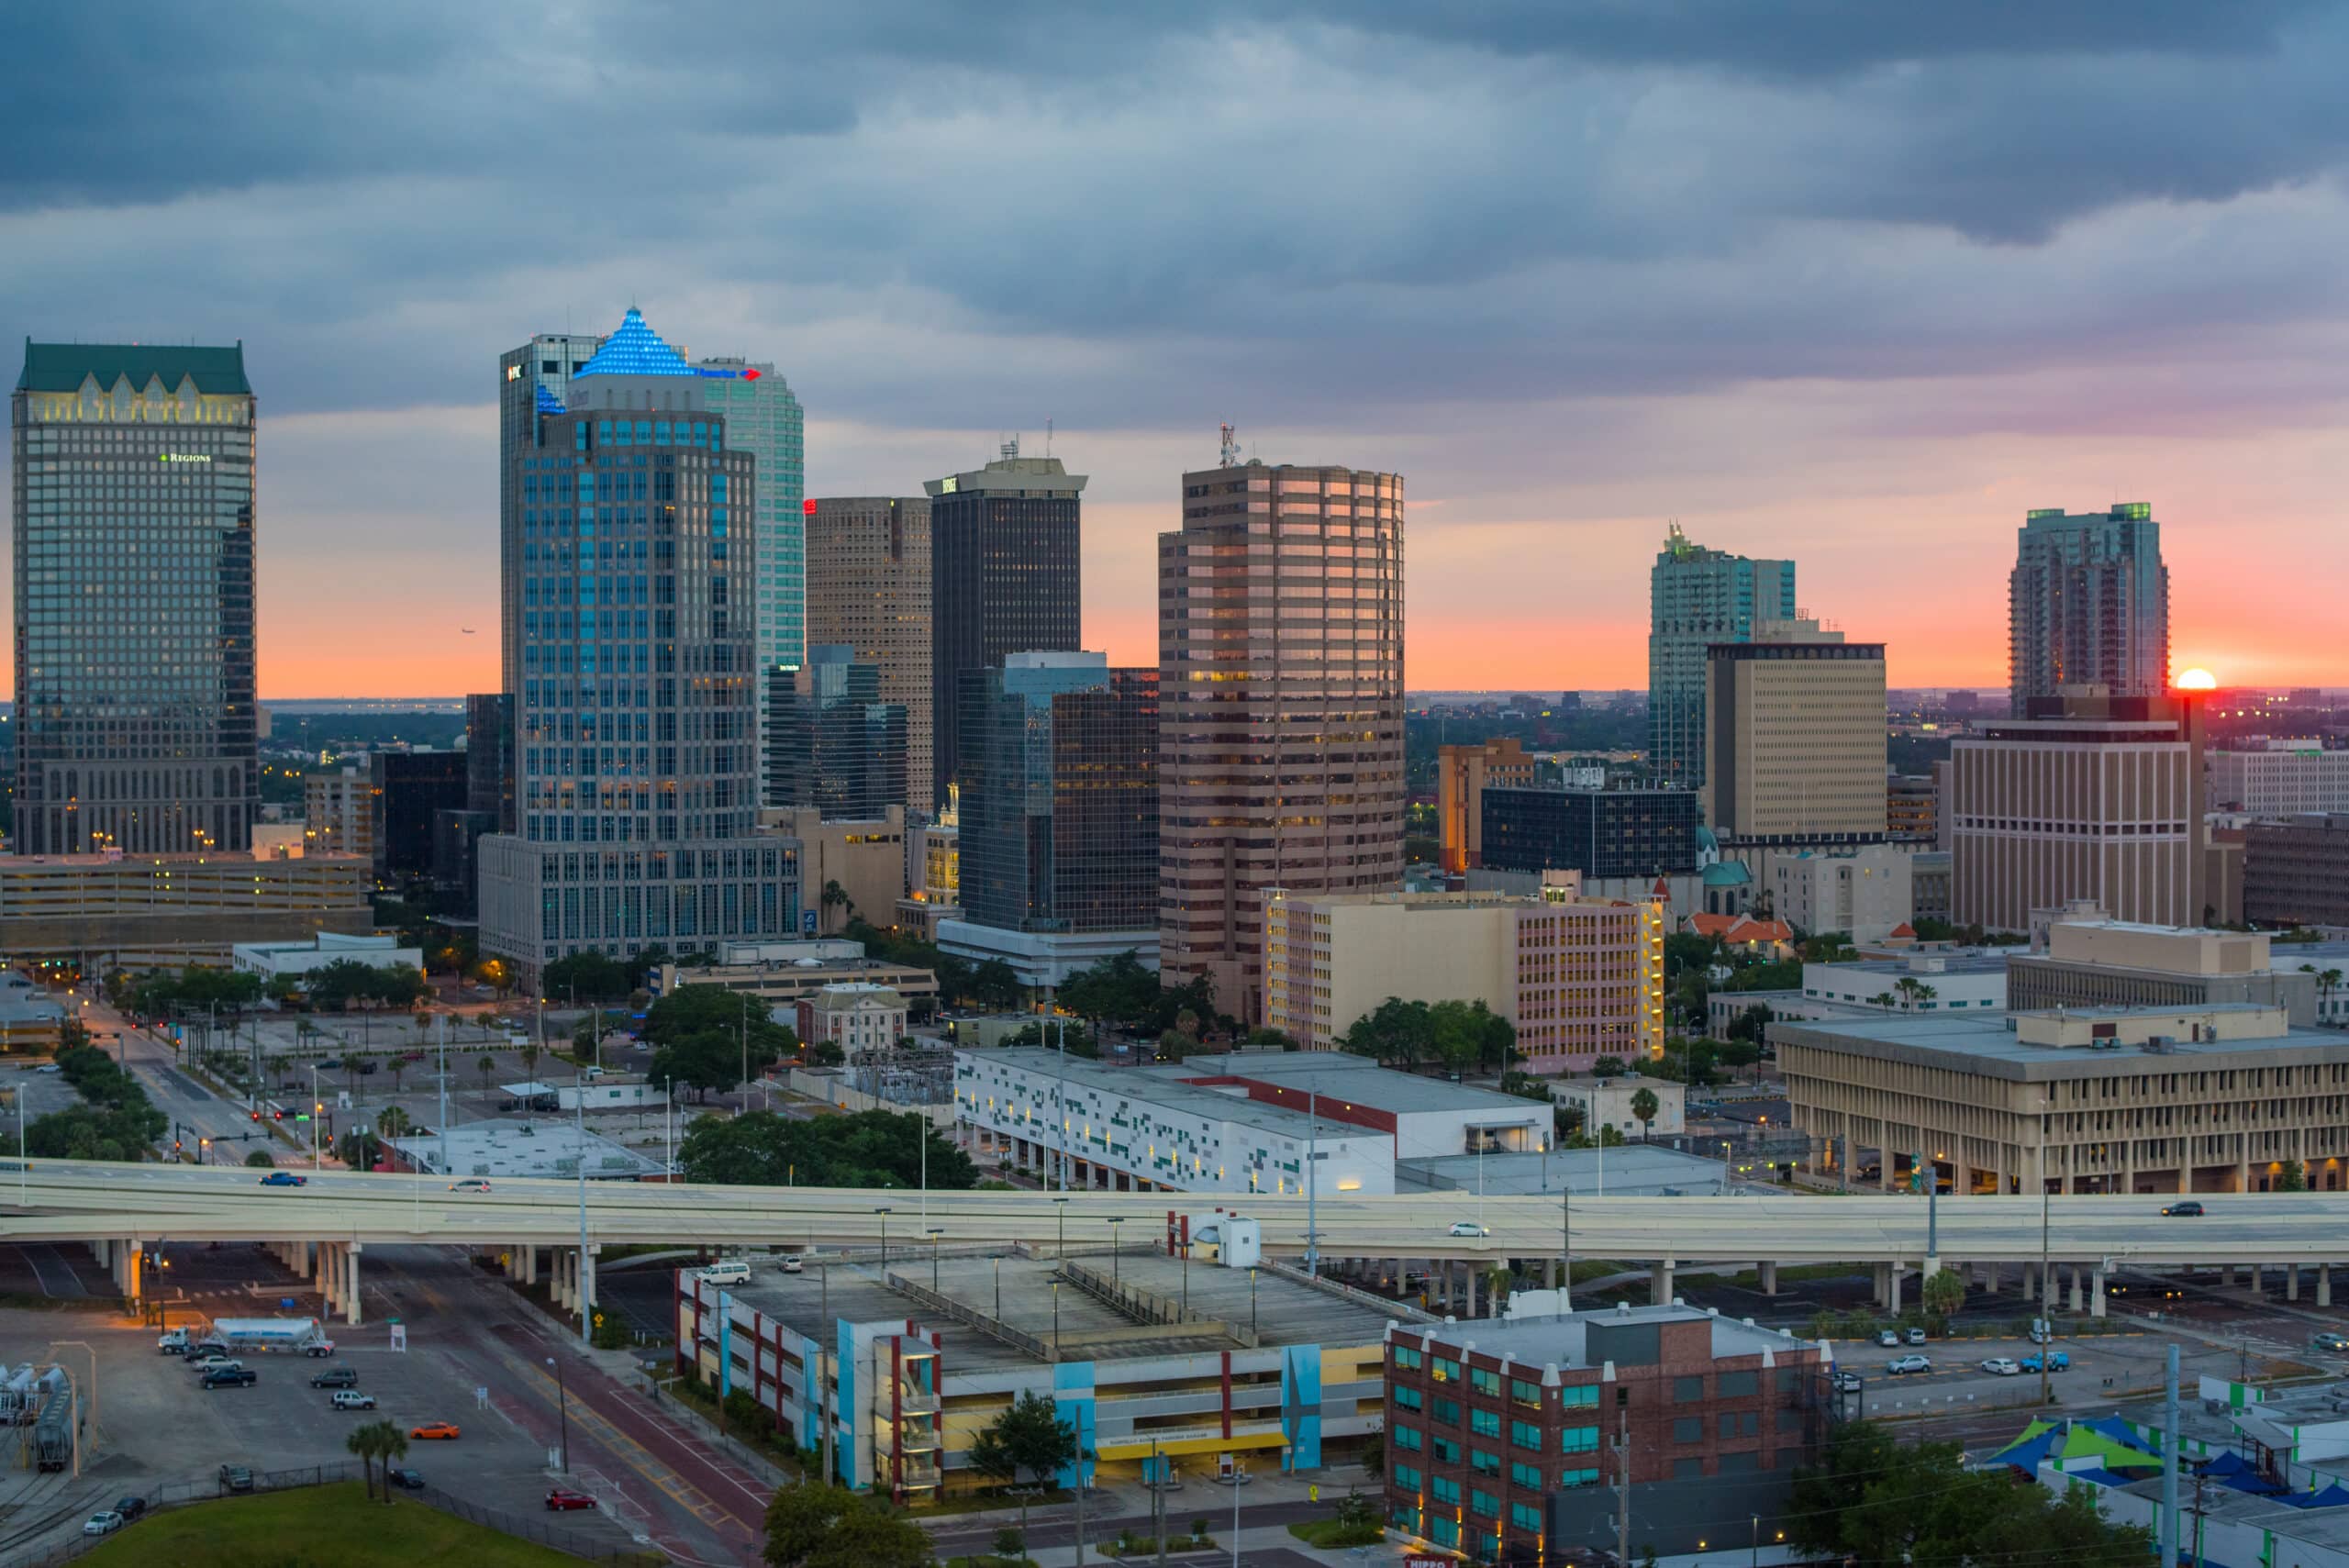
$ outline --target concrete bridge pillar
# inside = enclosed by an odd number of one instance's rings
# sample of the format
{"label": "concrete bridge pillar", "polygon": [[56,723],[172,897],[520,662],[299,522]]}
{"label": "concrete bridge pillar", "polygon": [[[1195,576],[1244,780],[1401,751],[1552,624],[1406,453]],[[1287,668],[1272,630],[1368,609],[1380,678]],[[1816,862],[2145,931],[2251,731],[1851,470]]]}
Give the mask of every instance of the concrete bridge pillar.
{"label": "concrete bridge pillar", "polygon": [[1465,1301],[1466,1307],[1464,1317],[1474,1318],[1479,1315],[1478,1303],[1481,1268],[1477,1262],[1471,1261],[1465,1264],[1466,1283]]}
{"label": "concrete bridge pillar", "polygon": [[584,1318],[593,1316],[596,1301],[596,1268],[595,1254],[599,1245],[592,1243],[579,1254],[580,1263],[576,1281],[579,1304],[577,1308]]}
{"label": "concrete bridge pillar", "polygon": [[1673,1298],[1675,1284],[1675,1261],[1668,1258],[1653,1262],[1651,1273],[1651,1296],[1653,1305],[1669,1305]]}
{"label": "concrete bridge pillar", "polygon": [[2083,1291],[2082,1271],[2079,1265],[2068,1265],[2070,1309],[2075,1314],[2081,1313],[2085,1308]]}
{"label": "concrete bridge pillar", "polygon": [[537,1284],[539,1276],[539,1248],[534,1242],[522,1246],[522,1282],[526,1286]]}
{"label": "concrete bridge pillar", "polygon": [[308,1244],[310,1271],[314,1288],[325,1298],[328,1310],[331,1310],[330,1285],[328,1281],[328,1258],[330,1243],[314,1241]]}
{"label": "concrete bridge pillar", "polygon": [[2092,1292],[2090,1312],[2092,1317],[2101,1318],[2107,1316],[2106,1285],[2106,1271],[2098,1267],[2092,1273]]}
{"label": "concrete bridge pillar", "polygon": [[1560,1276],[1559,1260],[1551,1258],[1544,1261],[1544,1288],[1553,1289],[1557,1288]]}
{"label": "concrete bridge pillar", "polygon": [[318,1284],[325,1314],[330,1318],[338,1307],[342,1285],[342,1276],[338,1243],[324,1240],[318,1247]]}
{"label": "concrete bridge pillar", "polygon": [[2316,1306],[2328,1307],[2332,1306],[2332,1292],[2329,1263],[2320,1262],[2315,1265]]}
{"label": "concrete bridge pillar", "polygon": [[343,1245],[343,1260],[346,1269],[344,1307],[346,1322],[349,1326],[357,1327],[362,1323],[362,1290],[360,1284],[360,1256],[363,1244],[353,1241]]}
{"label": "concrete bridge pillar", "polygon": [[1778,1292],[1778,1265],[1776,1261],[1766,1260],[1759,1262],[1757,1269],[1761,1292],[1766,1296],[1776,1296]]}
{"label": "concrete bridge pillar", "polygon": [[143,1254],[141,1243],[135,1240],[125,1242],[122,1247],[120,1267],[124,1297],[128,1300],[135,1303],[142,1298],[142,1274]]}
{"label": "concrete bridge pillar", "polygon": [[2300,1295],[2300,1267],[2296,1262],[2285,1264],[2286,1297],[2288,1301],[2298,1302]]}
{"label": "concrete bridge pillar", "polygon": [[1886,1266],[1887,1292],[1886,1308],[1890,1316],[1898,1317],[1901,1311],[1901,1288],[1906,1268],[1898,1260]]}
{"label": "concrete bridge pillar", "polygon": [[549,1291],[550,1303],[560,1312],[567,1312],[569,1308],[568,1284],[568,1255],[563,1249],[551,1249]]}

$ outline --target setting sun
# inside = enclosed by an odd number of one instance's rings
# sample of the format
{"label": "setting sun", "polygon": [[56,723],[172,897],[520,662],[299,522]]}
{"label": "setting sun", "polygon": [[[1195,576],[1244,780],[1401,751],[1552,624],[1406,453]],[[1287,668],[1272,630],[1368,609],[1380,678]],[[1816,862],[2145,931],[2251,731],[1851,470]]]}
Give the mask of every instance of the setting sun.
{"label": "setting sun", "polygon": [[2216,689],[2217,683],[2213,675],[2206,670],[2198,667],[2188,669],[2177,675],[2173,682],[2174,689],[2187,691],[2211,691]]}

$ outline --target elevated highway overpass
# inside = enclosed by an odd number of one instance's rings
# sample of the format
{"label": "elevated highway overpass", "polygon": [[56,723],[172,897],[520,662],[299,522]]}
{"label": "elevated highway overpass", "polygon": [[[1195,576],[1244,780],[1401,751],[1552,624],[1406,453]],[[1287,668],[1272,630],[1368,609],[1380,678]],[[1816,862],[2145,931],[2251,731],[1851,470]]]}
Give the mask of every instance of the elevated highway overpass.
{"label": "elevated highway overpass", "polygon": [[[904,1247],[909,1258],[931,1243],[1104,1244],[1116,1233],[1128,1246],[1163,1242],[1170,1210],[1199,1214],[1223,1206],[1259,1220],[1267,1252],[1294,1257],[1307,1250],[1307,1198],[1152,1193],[929,1192],[588,1182],[583,1205],[575,1181],[498,1179],[489,1193],[454,1193],[443,1178],[320,1172],[300,1187],[262,1187],[250,1169],[36,1161],[25,1171],[0,1161],[0,1240],[91,1242],[131,1296],[140,1292],[140,1257],[159,1245],[236,1240],[273,1243],[293,1266],[316,1272],[331,1302],[356,1321],[358,1258],[372,1244],[453,1244],[523,1255],[534,1279],[540,1248],[551,1249],[557,1300],[593,1299],[593,1253],[606,1244],[710,1247]],[[1753,1261],[1771,1289],[1778,1265],[1815,1262],[1874,1265],[1889,1305],[1897,1305],[1899,1272],[1928,1260],[1928,1202],[1920,1196],[1476,1197],[1456,1193],[1323,1196],[1311,1208],[1323,1260],[1423,1260],[1470,1263],[1578,1256],[1651,1265],[1658,1296],[1668,1298],[1675,1265]],[[2202,1195],[2202,1218],[2163,1218],[2161,1195],[2057,1196],[2046,1205],[2043,1251],[2050,1263],[2072,1269],[2075,1304],[2112,1268],[2261,1264],[2315,1266],[2317,1302],[2330,1304],[2330,1264],[2349,1261],[2349,1194]],[[2035,1197],[1964,1196],[1940,1202],[1933,1228],[1940,1263],[2037,1265],[2043,1254],[2043,1206]],[[1454,1222],[1484,1225],[1483,1237],[1449,1234]]]}

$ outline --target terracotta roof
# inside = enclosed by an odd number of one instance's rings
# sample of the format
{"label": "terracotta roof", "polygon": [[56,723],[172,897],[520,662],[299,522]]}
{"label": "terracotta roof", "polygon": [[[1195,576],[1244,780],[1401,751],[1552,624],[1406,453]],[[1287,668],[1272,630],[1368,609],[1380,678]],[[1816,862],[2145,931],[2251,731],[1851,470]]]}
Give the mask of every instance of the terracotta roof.
{"label": "terracotta roof", "polygon": [[1727,916],[1698,912],[1688,917],[1688,927],[1695,934],[1716,938],[1731,944],[1791,941],[1793,933],[1790,927],[1778,920],[1760,920],[1748,916]]}

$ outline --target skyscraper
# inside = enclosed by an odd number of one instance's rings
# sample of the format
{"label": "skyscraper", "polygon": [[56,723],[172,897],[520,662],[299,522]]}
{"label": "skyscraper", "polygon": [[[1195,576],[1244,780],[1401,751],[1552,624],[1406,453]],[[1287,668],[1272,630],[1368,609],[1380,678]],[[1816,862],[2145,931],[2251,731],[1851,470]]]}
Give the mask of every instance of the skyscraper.
{"label": "skyscraper", "polygon": [[255,685],[256,401],[245,373],[241,348],[34,343],[29,339],[12,401],[16,777],[14,848],[20,853],[247,851],[259,803]]}
{"label": "skyscraper", "polygon": [[2113,696],[2162,696],[2168,683],[2168,577],[2160,554],[2160,528],[2146,503],[2127,503],[2099,513],[2068,514],[2057,507],[2031,510],[2018,536],[2018,562],[2010,576],[2010,713],[2019,717],[2028,713],[2031,698],[2057,696],[2065,687],[2102,686]]}
{"label": "skyscraper", "polygon": [[804,458],[804,410],[787,383],[771,362],[751,362],[739,356],[694,360],[703,378],[706,406],[726,417],[729,443],[756,455],[759,484],[755,576],[756,653],[761,669],[805,662],[806,545],[803,518]]}
{"label": "skyscraper", "polygon": [[[537,442],[538,420],[547,410],[562,411],[571,376],[590,361],[605,341],[601,335],[540,334],[499,357],[501,582],[504,594],[501,633],[501,686],[509,697],[519,690],[520,619],[516,598],[523,574],[518,552],[523,541],[522,495],[516,461]],[[510,815],[501,830],[515,830]]]}
{"label": "skyscraper", "polygon": [[943,949],[975,961],[1003,958],[1030,984],[1056,984],[1075,970],[1130,950],[1150,963],[1157,948],[1159,829],[1159,673],[1153,669],[1111,669],[1101,652],[1010,653],[1000,665],[963,672],[960,868],[962,915],[939,926]]}
{"label": "skyscraper", "polygon": [[792,842],[758,832],[757,684],[750,581],[756,558],[756,458],[730,445],[724,417],[704,407],[705,379],[630,309],[619,328],[567,384],[568,404],[537,388],[531,441],[510,457],[507,493],[518,498],[505,554],[518,569],[506,583],[507,639],[518,672],[515,707],[518,830],[480,840],[482,946],[535,975],[550,961],[586,950],[620,957],[646,945],[701,946],[725,939],[786,935],[797,930],[797,864]]}
{"label": "skyscraper", "polygon": [[1159,536],[1161,685],[1161,972],[1173,985],[1207,975],[1219,1009],[1248,1018],[1260,1010],[1263,889],[1278,885],[1297,896],[1397,888],[1403,871],[1403,480],[1399,475],[1341,468],[1237,463],[1228,441],[1226,465],[1183,475],[1183,528]]}
{"label": "skyscraper", "polygon": [[813,806],[825,820],[875,820],[906,803],[907,755],[904,706],[880,701],[880,672],[844,644],[816,644],[805,667],[775,666],[766,672],[768,722],[765,748],[766,805],[772,807]]}
{"label": "skyscraper", "polygon": [[880,701],[904,706],[907,739],[907,806],[927,814],[938,809],[933,767],[930,503],[927,496],[907,497],[822,497],[803,503],[807,539],[807,637],[810,645],[833,643],[852,646],[858,660],[878,668]]}
{"label": "skyscraper", "polygon": [[942,800],[957,776],[957,705],[963,671],[990,667],[1015,651],[1076,650],[1080,638],[1080,496],[1087,476],[1069,474],[1057,458],[1020,458],[1016,439],[981,470],[958,473],[924,484],[930,502],[933,801]]}
{"label": "skyscraper", "polygon": [[1705,695],[1709,650],[1714,644],[1751,641],[1756,621],[1796,619],[1796,564],[1789,561],[1751,559],[1688,542],[1675,521],[1652,569],[1649,713],[1651,772],[1658,781],[1698,790],[1707,779]]}

